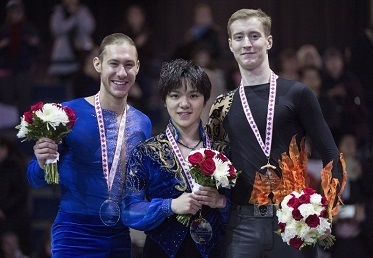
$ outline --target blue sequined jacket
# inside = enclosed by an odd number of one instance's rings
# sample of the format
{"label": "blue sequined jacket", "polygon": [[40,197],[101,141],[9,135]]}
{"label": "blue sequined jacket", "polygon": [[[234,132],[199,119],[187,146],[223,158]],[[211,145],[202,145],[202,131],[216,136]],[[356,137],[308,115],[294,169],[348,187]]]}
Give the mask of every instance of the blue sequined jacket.
{"label": "blue sequined jacket", "polygon": [[[171,200],[178,197],[184,192],[191,192],[190,186],[188,185],[186,177],[179,162],[174,153],[165,133],[161,133],[136,147],[129,161],[126,174],[126,181],[122,209],[122,223],[137,230],[145,231],[146,235],[161,246],[168,254],[170,257],[174,257],[186,236],[189,232],[189,227],[185,226],[176,220],[176,216],[171,209]],[[201,245],[195,244],[203,257],[207,257],[210,251],[214,246],[222,237],[224,226],[228,221],[230,204],[228,200],[226,207],[222,209],[213,209],[207,206],[203,206],[202,211],[202,217],[209,221],[213,229],[213,235],[211,240],[206,244]],[[220,143],[212,143],[212,148],[223,152],[227,154],[227,146]],[[170,122],[169,127],[175,138],[177,140],[179,136],[176,128]],[[200,133],[206,148],[206,139],[201,125],[200,128]],[[223,192],[227,196],[229,191]]]}

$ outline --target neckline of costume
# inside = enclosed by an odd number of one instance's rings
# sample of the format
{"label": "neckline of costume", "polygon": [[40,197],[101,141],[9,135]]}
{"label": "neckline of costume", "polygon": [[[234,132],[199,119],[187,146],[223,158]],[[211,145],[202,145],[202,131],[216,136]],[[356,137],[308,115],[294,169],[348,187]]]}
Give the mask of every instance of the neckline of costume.
{"label": "neckline of costume", "polygon": [[[195,181],[192,176],[188,165],[188,161],[184,159],[183,155],[178,146],[174,136],[171,131],[170,126],[174,127],[174,131],[175,129],[177,130],[173,124],[167,126],[166,131],[166,135],[176,156],[176,157],[181,165],[185,175],[187,177],[187,181],[191,190],[193,187],[195,183]],[[206,148],[211,149],[211,144],[210,140],[208,136],[205,132],[205,130],[203,130],[204,132],[204,136],[206,144]]]}
{"label": "neckline of costume", "polygon": [[99,91],[95,96],[94,105],[98,124],[101,148],[102,163],[102,167],[104,176],[107,183],[108,189],[110,191],[112,187],[114,179],[116,173],[120,158],[123,143],[126,120],[127,109],[125,105],[125,107],[120,121],[117,139],[112,165],[109,172],[108,163],[107,143],[106,138],[105,129],[102,109],[100,104],[99,95]]}
{"label": "neckline of costume", "polygon": [[178,140],[179,141],[175,141],[184,147],[190,150],[195,150],[202,141],[202,139],[200,139],[197,144],[193,147],[191,147],[185,144]]}
{"label": "neckline of costume", "polygon": [[245,94],[244,87],[241,80],[239,88],[239,93],[243,110],[245,114],[247,120],[260,146],[268,160],[269,160],[273,135],[273,124],[274,116],[275,100],[276,94],[277,80],[278,76],[271,70],[270,81],[269,95],[267,111],[266,125],[265,140],[265,144],[263,141],[256,123],[254,119]]}

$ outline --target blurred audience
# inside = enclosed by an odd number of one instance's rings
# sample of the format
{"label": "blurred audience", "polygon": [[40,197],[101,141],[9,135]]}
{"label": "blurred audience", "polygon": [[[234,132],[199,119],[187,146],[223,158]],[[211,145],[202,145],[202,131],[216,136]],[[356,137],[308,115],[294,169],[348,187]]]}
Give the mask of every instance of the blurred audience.
{"label": "blurred audience", "polygon": [[5,6],[6,12],[5,22],[0,26],[0,102],[17,107],[19,112],[23,112],[28,108],[31,103],[34,86],[33,67],[35,63],[35,59],[38,53],[38,47],[40,43],[40,39],[36,27],[27,20],[24,4],[21,0],[9,0]]}
{"label": "blurred audience", "polygon": [[80,0],[61,0],[61,3],[55,6],[50,20],[50,29],[54,40],[52,50],[50,61],[51,63],[48,70],[49,74],[56,78],[58,83],[64,84],[66,88],[66,93],[68,98],[74,98],[76,94],[76,90],[80,85],[75,83],[76,76],[82,69],[86,57],[94,47],[94,43],[92,38],[92,34],[95,29],[95,19],[87,6],[80,3]]}
{"label": "blurred audience", "polygon": [[354,37],[353,43],[351,47],[350,66],[352,70],[360,80],[364,88],[369,116],[368,120],[370,125],[370,138],[369,140],[370,152],[369,156],[373,158],[373,71],[373,23],[365,28],[363,32],[358,37]]}
{"label": "blurred audience", "polygon": [[51,248],[51,223],[44,231],[42,236],[41,243],[39,250],[37,253],[35,258],[50,258],[52,257]]}
{"label": "blurred audience", "polygon": [[82,69],[77,73],[76,78],[74,82],[80,86],[75,88],[75,96],[78,97],[83,97],[93,95],[97,93],[99,89],[100,85],[100,75],[95,69],[93,65],[93,58],[99,55],[98,54],[99,49],[96,45],[92,50],[86,57],[84,61]]}
{"label": "blurred audience", "polygon": [[202,112],[201,117],[203,124],[207,124],[206,123],[208,119],[211,106],[216,99],[217,96],[226,92],[226,87],[225,83],[226,83],[224,72],[217,66],[215,61],[212,57],[211,53],[209,49],[201,46],[201,47],[194,50],[192,54],[192,60],[198,65],[204,69],[210,80],[211,84],[211,93],[210,98],[207,102]]}
{"label": "blurred audience", "polygon": [[241,75],[236,61],[233,61],[229,66],[228,64],[228,69],[227,69],[225,74],[226,82],[226,90],[229,91],[233,90],[239,87],[241,82]]}
{"label": "blurred audience", "polygon": [[192,54],[195,49],[202,46],[207,48],[210,50],[211,56],[217,62],[221,56],[221,28],[214,22],[213,11],[210,5],[203,3],[199,3],[194,7],[193,18],[193,24],[189,30],[185,33],[184,37],[184,41],[177,48],[174,54],[174,58],[192,59]]}
{"label": "blurred audience", "polygon": [[344,258],[357,257],[362,258],[369,257],[364,247],[362,235],[362,223],[366,217],[364,206],[364,202],[365,198],[361,180],[364,172],[362,164],[358,157],[358,151],[357,140],[354,134],[347,133],[342,136],[338,146],[340,151],[344,154],[344,158],[346,163],[346,170],[348,174],[348,180],[342,195],[344,205],[340,207],[339,214],[333,218],[333,234],[336,238],[335,243],[330,250],[329,250],[332,258]]}
{"label": "blurred audience", "polygon": [[320,69],[322,69],[322,58],[318,50],[314,45],[310,44],[304,44],[298,49],[296,54],[297,56],[298,61],[299,69],[307,65],[311,65],[315,66]]}
{"label": "blurred audience", "polygon": [[0,233],[4,233],[8,231],[12,231],[18,236],[20,243],[20,248],[28,255],[30,251],[30,224],[29,201],[29,187],[25,177],[26,165],[26,160],[24,156],[20,151],[14,141],[7,137],[0,135]]}
{"label": "blurred audience", "polygon": [[0,130],[7,129],[12,129],[18,124],[20,120],[19,116],[20,112],[19,111],[15,105],[12,105],[4,104],[0,102],[0,117],[3,118],[8,118],[6,119],[0,119]]}
{"label": "blurred audience", "polygon": [[328,47],[323,54],[324,70],[323,84],[324,83],[323,89],[325,93],[336,101],[342,110],[342,115],[341,130],[348,132],[352,132],[356,135],[359,147],[365,144],[368,138],[369,131],[368,126],[368,115],[364,95],[364,90],[358,78],[350,71],[346,67],[344,58],[341,51],[334,47]]}
{"label": "blurred audience", "polygon": [[20,248],[18,236],[13,232],[12,231],[8,231],[1,234],[1,252],[0,257],[3,258],[29,258],[29,256],[25,255]]}
{"label": "blurred audience", "polygon": [[341,118],[342,114],[342,107],[338,105],[335,99],[327,95],[323,89],[324,88],[323,83],[322,73],[320,69],[315,66],[311,65],[307,65],[300,69],[299,73],[300,77],[299,80],[310,88],[318,99],[322,112],[327,123],[336,141],[339,137],[342,126],[341,122],[342,122]]}
{"label": "blurred audience", "polygon": [[297,53],[295,49],[291,48],[285,48],[280,52],[278,60],[278,71],[279,69],[278,75],[284,78],[291,80],[299,80],[299,65],[297,57]]}

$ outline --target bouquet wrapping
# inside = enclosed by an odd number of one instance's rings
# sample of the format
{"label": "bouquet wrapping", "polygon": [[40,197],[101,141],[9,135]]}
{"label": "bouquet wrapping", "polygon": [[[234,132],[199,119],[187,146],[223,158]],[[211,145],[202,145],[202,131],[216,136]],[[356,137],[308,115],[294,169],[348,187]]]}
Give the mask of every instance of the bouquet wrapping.
{"label": "bouquet wrapping", "polygon": [[[25,139],[23,141],[37,140],[43,137],[49,138],[53,140],[57,143],[61,142],[62,138],[70,132],[76,120],[75,113],[70,107],[64,107],[59,104],[38,102],[37,104],[33,105],[29,111],[25,112],[21,118],[21,123],[15,127],[19,130],[16,137]],[[44,165],[45,179],[48,184],[58,184],[59,181],[58,166],[57,167],[58,155],[56,159],[48,159]]]}
{"label": "bouquet wrapping", "polygon": [[[241,172],[236,170],[229,159],[222,153],[215,150],[204,148],[202,148],[197,150],[190,152],[187,159],[191,174],[195,182],[193,189],[193,191],[198,190],[199,185],[200,186],[222,188],[230,188],[235,186],[238,176]],[[190,214],[184,214],[182,215],[177,215],[177,220],[186,226],[188,226],[192,215]]]}

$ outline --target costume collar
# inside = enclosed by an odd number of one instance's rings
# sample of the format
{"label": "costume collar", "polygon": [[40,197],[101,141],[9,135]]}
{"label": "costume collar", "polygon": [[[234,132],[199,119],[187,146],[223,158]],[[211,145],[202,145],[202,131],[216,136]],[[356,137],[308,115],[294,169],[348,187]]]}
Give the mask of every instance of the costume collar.
{"label": "costume collar", "polygon": [[[169,122],[168,126],[170,129],[172,134],[176,141],[178,141],[180,137],[180,133],[176,126],[173,123],[172,119],[170,119]],[[201,138],[204,143],[206,142],[206,138],[205,131],[202,125],[202,120],[200,120],[199,125],[199,134]]]}

